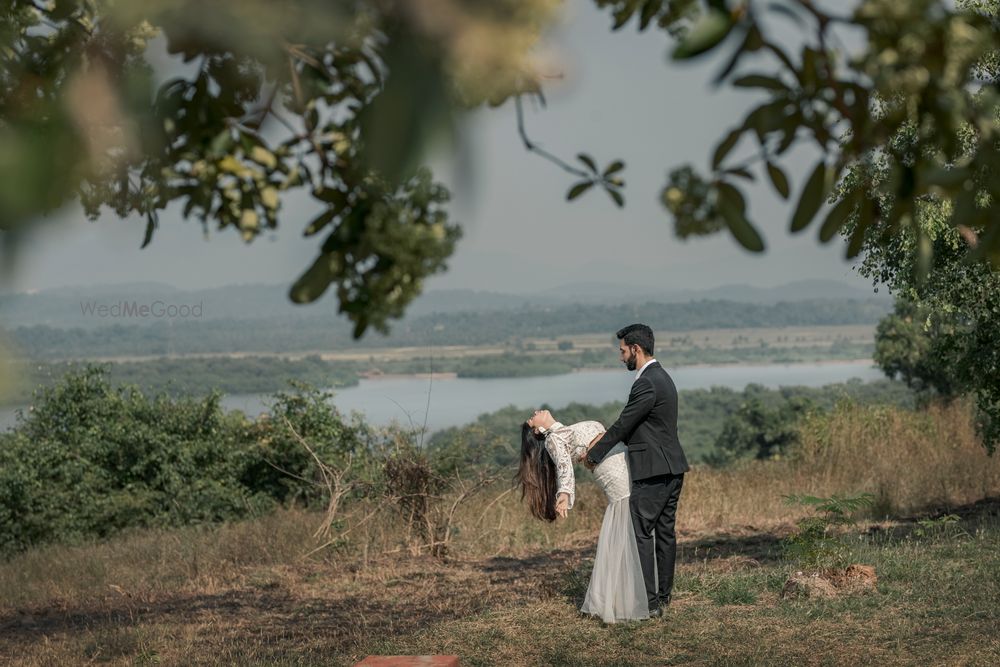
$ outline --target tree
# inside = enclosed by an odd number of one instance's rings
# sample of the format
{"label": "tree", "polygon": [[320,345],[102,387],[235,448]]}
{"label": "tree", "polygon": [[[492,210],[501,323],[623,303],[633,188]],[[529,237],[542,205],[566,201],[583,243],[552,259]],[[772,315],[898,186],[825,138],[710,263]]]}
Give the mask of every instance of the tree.
{"label": "tree", "polygon": [[[933,260],[923,281],[915,278],[913,255],[901,246],[867,251],[859,268],[862,274],[887,285],[897,296],[896,313],[879,324],[876,342],[876,360],[889,376],[899,375],[915,388],[933,391],[946,397],[968,393],[975,398],[986,447],[992,452],[1000,438],[1000,274],[981,263],[969,261],[969,251],[961,234],[942,221],[941,214],[949,205],[927,203],[919,218],[934,246]],[[905,241],[916,243],[912,232]]]}
{"label": "tree", "polygon": [[[889,376],[901,376],[912,387],[949,397],[969,393],[976,399],[985,446],[992,452],[1000,438],[1000,272],[979,258],[996,252],[989,247],[996,229],[988,225],[955,223],[963,211],[989,212],[997,194],[995,189],[970,186],[966,194],[957,197],[934,191],[914,199],[911,225],[895,234],[887,221],[876,221],[861,245],[860,274],[888,287],[897,297],[896,312],[878,325],[876,360]],[[923,146],[917,126],[910,124],[901,127],[889,143],[896,149],[872,155],[867,161],[851,166],[836,197],[843,201],[846,190],[861,191],[879,210],[894,209],[900,195],[887,186],[895,172],[921,160],[933,159],[935,154]],[[993,173],[975,178],[975,184],[998,178],[989,160],[996,161],[997,145],[979,142],[980,128],[972,124],[955,127],[959,141],[953,161],[943,170],[949,177],[969,165],[980,165],[975,169],[993,169]],[[982,86],[976,94],[986,98],[1000,84],[1000,60],[995,49],[974,66]],[[998,0],[959,0],[959,8],[991,15],[995,26],[1000,7]],[[844,228],[852,237],[861,223],[856,212]],[[1000,115],[984,121],[985,125],[995,127]]]}
{"label": "tree", "polygon": [[749,386],[745,392],[749,395],[736,412],[727,417],[715,442],[714,451],[706,456],[706,461],[713,465],[726,465],[743,460],[754,459],[764,460],[778,458],[787,453],[790,448],[799,442],[798,421],[815,406],[808,398],[795,396],[772,408],[765,405],[758,395],[762,387]]}
{"label": "tree", "polygon": [[[332,285],[358,337],[371,325],[383,331],[419,291],[422,278],[442,269],[460,234],[447,217],[445,189],[415,169],[424,144],[449,124],[455,109],[513,99],[524,146],[579,178],[566,195],[573,200],[597,185],[623,206],[621,159],[602,167],[582,152],[577,167],[539,148],[524,131],[521,97],[544,99],[530,50],[557,12],[558,0],[321,0],[193,2],[189,0],[8,0],[0,9],[0,30],[7,45],[0,53],[0,203],[6,236],[76,192],[92,216],[103,206],[147,217],[146,244],[152,239],[161,211],[175,203],[187,215],[237,230],[248,241],[277,224],[282,199],[292,190],[306,190],[320,209],[305,232],[327,234],[318,256],[291,289],[292,300],[310,303]],[[819,230],[820,239],[827,242],[849,227],[847,255],[911,238],[917,268],[926,274],[935,246],[917,221],[919,204],[930,197],[953,203],[945,223],[975,242],[974,258],[1000,262],[1000,223],[991,214],[991,203],[1000,192],[1000,90],[985,72],[997,64],[996,0],[970,0],[957,9],[947,0],[860,0],[852,11],[824,9],[816,0],[594,0],[614,17],[613,29],[657,26],[677,41],[672,57],[680,61],[726,52],[716,82],[760,91],[765,98],[713,151],[710,177],[687,165],[673,168],[660,196],[680,238],[728,230],[748,250],[764,249],[739,183],[761,172],[784,200],[793,194],[785,159],[795,147],[814,151],[817,161],[800,189],[790,227],[794,233],[809,227],[832,198]],[[193,71],[157,85],[148,45],[154,34]],[[806,38],[795,54],[769,37],[771,20],[792,20]],[[872,164],[885,164],[876,198],[851,174]],[[859,37],[864,48],[848,60],[840,39],[848,31]],[[748,139],[757,145],[752,155],[733,158]],[[753,58],[763,65],[750,72],[742,68]]]}
{"label": "tree", "polygon": [[895,304],[894,313],[884,318],[879,324],[876,331],[876,347],[874,359],[889,377],[902,379],[907,386],[924,395],[937,395],[949,400],[963,393],[963,384],[957,373],[957,364],[945,342],[955,335],[955,326],[937,316],[925,306],[920,306],[900,297]]}

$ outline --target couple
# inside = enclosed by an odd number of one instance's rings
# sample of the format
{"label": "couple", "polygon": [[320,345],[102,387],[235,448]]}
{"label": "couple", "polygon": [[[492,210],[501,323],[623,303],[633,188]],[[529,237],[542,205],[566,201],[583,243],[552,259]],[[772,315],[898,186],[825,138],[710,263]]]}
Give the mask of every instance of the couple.
{"label": "couple", "polygon": [[590,469],[609,500],[599,536],[592,574],[581,612],[601,617],[605,623],[661,616],[662,608],[670,603],[676,554],[675,517],[684,475],[689,468],[677,436],[677,392],[671,377],[653,357],[654,338],[652,330],[644,324],[634,324],[617,331],[621,359],[630,371],[637,371],[627,403],[618,419],[607,431],[596,420],[561,425],[547,410],[538,411],[523,424],[521,460],[516,478],[535,518],[550,521],[566,516],[575,499],[573,463],[579,459]]}

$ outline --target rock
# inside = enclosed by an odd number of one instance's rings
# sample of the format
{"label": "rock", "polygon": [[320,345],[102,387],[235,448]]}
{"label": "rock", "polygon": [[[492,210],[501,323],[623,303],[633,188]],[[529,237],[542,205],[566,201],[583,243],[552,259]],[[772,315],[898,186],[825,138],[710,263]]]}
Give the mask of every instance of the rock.
{"label": "rock", "polygon": [[806,597],[813,598],[828,598],[837,596],[837,590],[829,580],[817,573],[809,573],[798,572],[785,582],[781,594],[782,598]]}
{"label": "rock", "polygon": [[866,593],[876,590],[877,576],[874,567],[860,564],[853,564],[845,568],[831,568],[818,572],[806,573],[798,572],[786,581],[781,592],[781,598],[800,597],[835,597],[839,595]]}
{"label": "rock", "polygon": [[875,591],[877,583],[877,576],[874,567],[866,565],[856,564],[852,564],[838,574],[837,578],[832,578],[836,586],[844,592],[853,593],[863,593]]}

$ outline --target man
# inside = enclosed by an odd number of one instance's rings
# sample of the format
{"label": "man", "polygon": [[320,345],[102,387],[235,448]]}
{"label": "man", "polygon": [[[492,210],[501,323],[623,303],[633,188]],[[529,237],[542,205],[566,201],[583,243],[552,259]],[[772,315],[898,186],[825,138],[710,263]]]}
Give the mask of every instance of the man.
{"label": "man", "polygon": [[634,324],[617,331],[621,359],[630,371],[637,371],[628,400],[619,418],[583,457],[588,468],[598,465],[616,443],[624,442],[627,448],[630,473],[632,481],[630,508],[646,590],[650,616],[657,617],[662,614],[662,608],[670,603],[676,559],[675,518],[684,476],[689,467],[677,436],[677,390],[671,378],[653,356],[654,336],[651,328],[643,324]]}

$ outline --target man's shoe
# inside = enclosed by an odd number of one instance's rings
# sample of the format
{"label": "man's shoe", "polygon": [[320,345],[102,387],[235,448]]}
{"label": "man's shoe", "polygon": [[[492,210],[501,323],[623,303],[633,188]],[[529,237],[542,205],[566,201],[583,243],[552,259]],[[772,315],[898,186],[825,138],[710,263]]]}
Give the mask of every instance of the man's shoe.
{"label": "man's shoe", "polygon": [[659,601],[659,605],[662,609],[662,607],[666,607],[670,605],[672,599],[671,594],[668,594],[667,596]]}
{"label": "man's shoe", "polygon": [[649,616],[651,619],[658,618],[662,617],[662,607],[656,607],[649,610]]}

